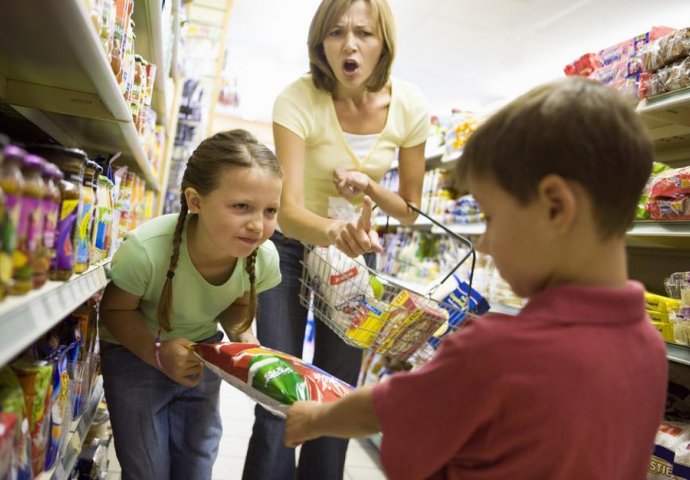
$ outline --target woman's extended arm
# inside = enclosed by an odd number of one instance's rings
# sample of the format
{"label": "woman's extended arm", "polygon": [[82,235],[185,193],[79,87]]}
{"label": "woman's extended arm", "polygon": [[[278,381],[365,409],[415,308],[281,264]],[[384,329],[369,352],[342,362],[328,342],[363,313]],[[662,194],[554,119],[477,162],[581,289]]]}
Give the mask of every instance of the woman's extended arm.
{"label": "woman's extended arm", "polygon": [[398,158],[399,182],[399,190],[397,194],[385,188],[362,172],[356,171],[337,170],[334,175],[337,188],[345,198],[351,198],[362,193],[369,196],[385,213],[397,219],[404,225],[412,225],[416,219],[417,213],[407,208],[407,203],[419,207],[421,199],[422,181],[425,169],[425,161],[424,157],[425,141],[417,146],[400,149]]}
{"label": "woman's extended arm", "polygon": [[[273,125],[276,155],[283,168],[283,187],[279,217],[279,224],[286,236],[314,245],[335,245],[344,252],[353,257],[369,251],[380,249],[375,233],[364,227],[365,222],[335,220],[322,217],[310,211],[305,208],[304,193],[305,146],[304,140],[286,128],[275,123]],[[365,217],[370,216],[370,211],[362,213]]]}

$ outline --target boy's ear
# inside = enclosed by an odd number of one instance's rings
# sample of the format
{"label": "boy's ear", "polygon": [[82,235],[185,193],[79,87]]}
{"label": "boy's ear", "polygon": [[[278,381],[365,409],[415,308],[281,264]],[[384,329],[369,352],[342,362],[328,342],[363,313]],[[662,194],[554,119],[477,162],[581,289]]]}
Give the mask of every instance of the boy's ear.
{"label": "boy's ear", "polygon": [[184,194],[188,208],[189,213],[199,213],[200,207],[200,200],[201,198],[198,192],[192,187],[189,187],[184,190]]}
{"label": "boy's ear", "polygon": [[577,208],[577,198],[575,193],[571,184],[562,177],[558,175],[551,174],[544,177],[539,183],[537,191],[539,200],[542,204],[548,216],[548,223],[553,227],[555,232],[560,233],[566,233],[575,220]]}

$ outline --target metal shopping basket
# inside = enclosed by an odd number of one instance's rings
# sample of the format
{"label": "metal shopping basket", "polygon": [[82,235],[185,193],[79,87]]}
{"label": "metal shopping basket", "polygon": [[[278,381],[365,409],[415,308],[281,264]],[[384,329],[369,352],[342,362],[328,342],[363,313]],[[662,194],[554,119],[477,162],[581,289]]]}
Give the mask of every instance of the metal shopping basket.
{"label": "metal shopping basket", "polygon": [[[409,264],[401,254],[408,245],[394,245],[389,235],[383,235],[385,253],[377,255],[375,267],[367,266],[362,257],[351,259],[334,247],[319,247],[305,246],[300,301],[306,307],[311,307],[319,320],[325,323],[349,345],[379,353],[391,358],[416,363],[427,360],[434,352],[439,340],[456,328],[468,310],[475,260],[475,253],[472,243],[413,206],[407,206],[443,230],[454,248],[446,248],[446,257],[451,256],[453,260],[452,266],[443,273],[437,273],[425,286],[398,278]],[[466,273],[466,295],[455,293],[452,303],[435,295],[440,286],[451,278],[470,259],[469,269]]]}

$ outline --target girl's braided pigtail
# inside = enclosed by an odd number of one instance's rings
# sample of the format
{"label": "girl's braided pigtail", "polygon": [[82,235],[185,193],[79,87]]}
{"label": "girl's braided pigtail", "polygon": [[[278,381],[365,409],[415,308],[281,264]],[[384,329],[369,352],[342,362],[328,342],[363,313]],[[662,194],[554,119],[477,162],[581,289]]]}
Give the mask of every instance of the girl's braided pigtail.
{"label": "girl's braided pigtail", "polygon": [[184,195],[181,198],[181,208],[175,229],[173,239],[173,251],[171,256],[168,270],[166,274],[166,280],[161,295],[158,306],[158,317],[159,327],[166,332],[172,331],[171,319],[172,311],[172,290],[174,273],[178,263],[180,246],[182,242],[182,236],[188,209]]}
{"label": "girl's braided pigtail", "polygon": [[250,283],[250,301],[246,317],[240,322],[234,330],[238,333],[244,332],[250,328],[255,316],[257,308],[256,277],[255,272],[256,256],[257,258],[258,249],[252,252],[246,259],[246,270],[248,274]]}

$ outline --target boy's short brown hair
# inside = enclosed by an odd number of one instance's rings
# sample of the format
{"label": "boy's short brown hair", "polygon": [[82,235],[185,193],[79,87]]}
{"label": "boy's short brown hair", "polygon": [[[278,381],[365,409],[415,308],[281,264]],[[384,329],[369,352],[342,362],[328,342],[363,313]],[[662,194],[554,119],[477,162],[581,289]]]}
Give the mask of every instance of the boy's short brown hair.
{"label": "boy's short brown hair", "polygon": [[[337,84],[337,80],[326,58],[323,46],[323,42],[332,27],[356,0],[323,0],[315,13],[310,26],[308,37],[308,49],[310,65],[310,70],[315,86],[322,90],[333,93]],[[363,0],[371,6],[372,13],[377,36],[382,40],[382,52],[379,61],[366,85],[368,91],[377,92],[384,88],[388,82],[396,52],[396,38],[395,24],[391,10],[386,0]]]}
{"label": "boy's short brown hair", "polygon": [[501,109],[480,126],[465,145],[461,159],[456,168],[456,179],[463,182],[467,175],[490,177],[522,204],[526,204],[534,198],[539,181],[547,175],[555,174],[581,185],[589,194],[593,207],[593,215],[603,239],[624,233],[632,221],[639,197],[651,171],[654,147],[644,124],[624,97],[609,87],[581,77],[568,77],[535,88]]}

